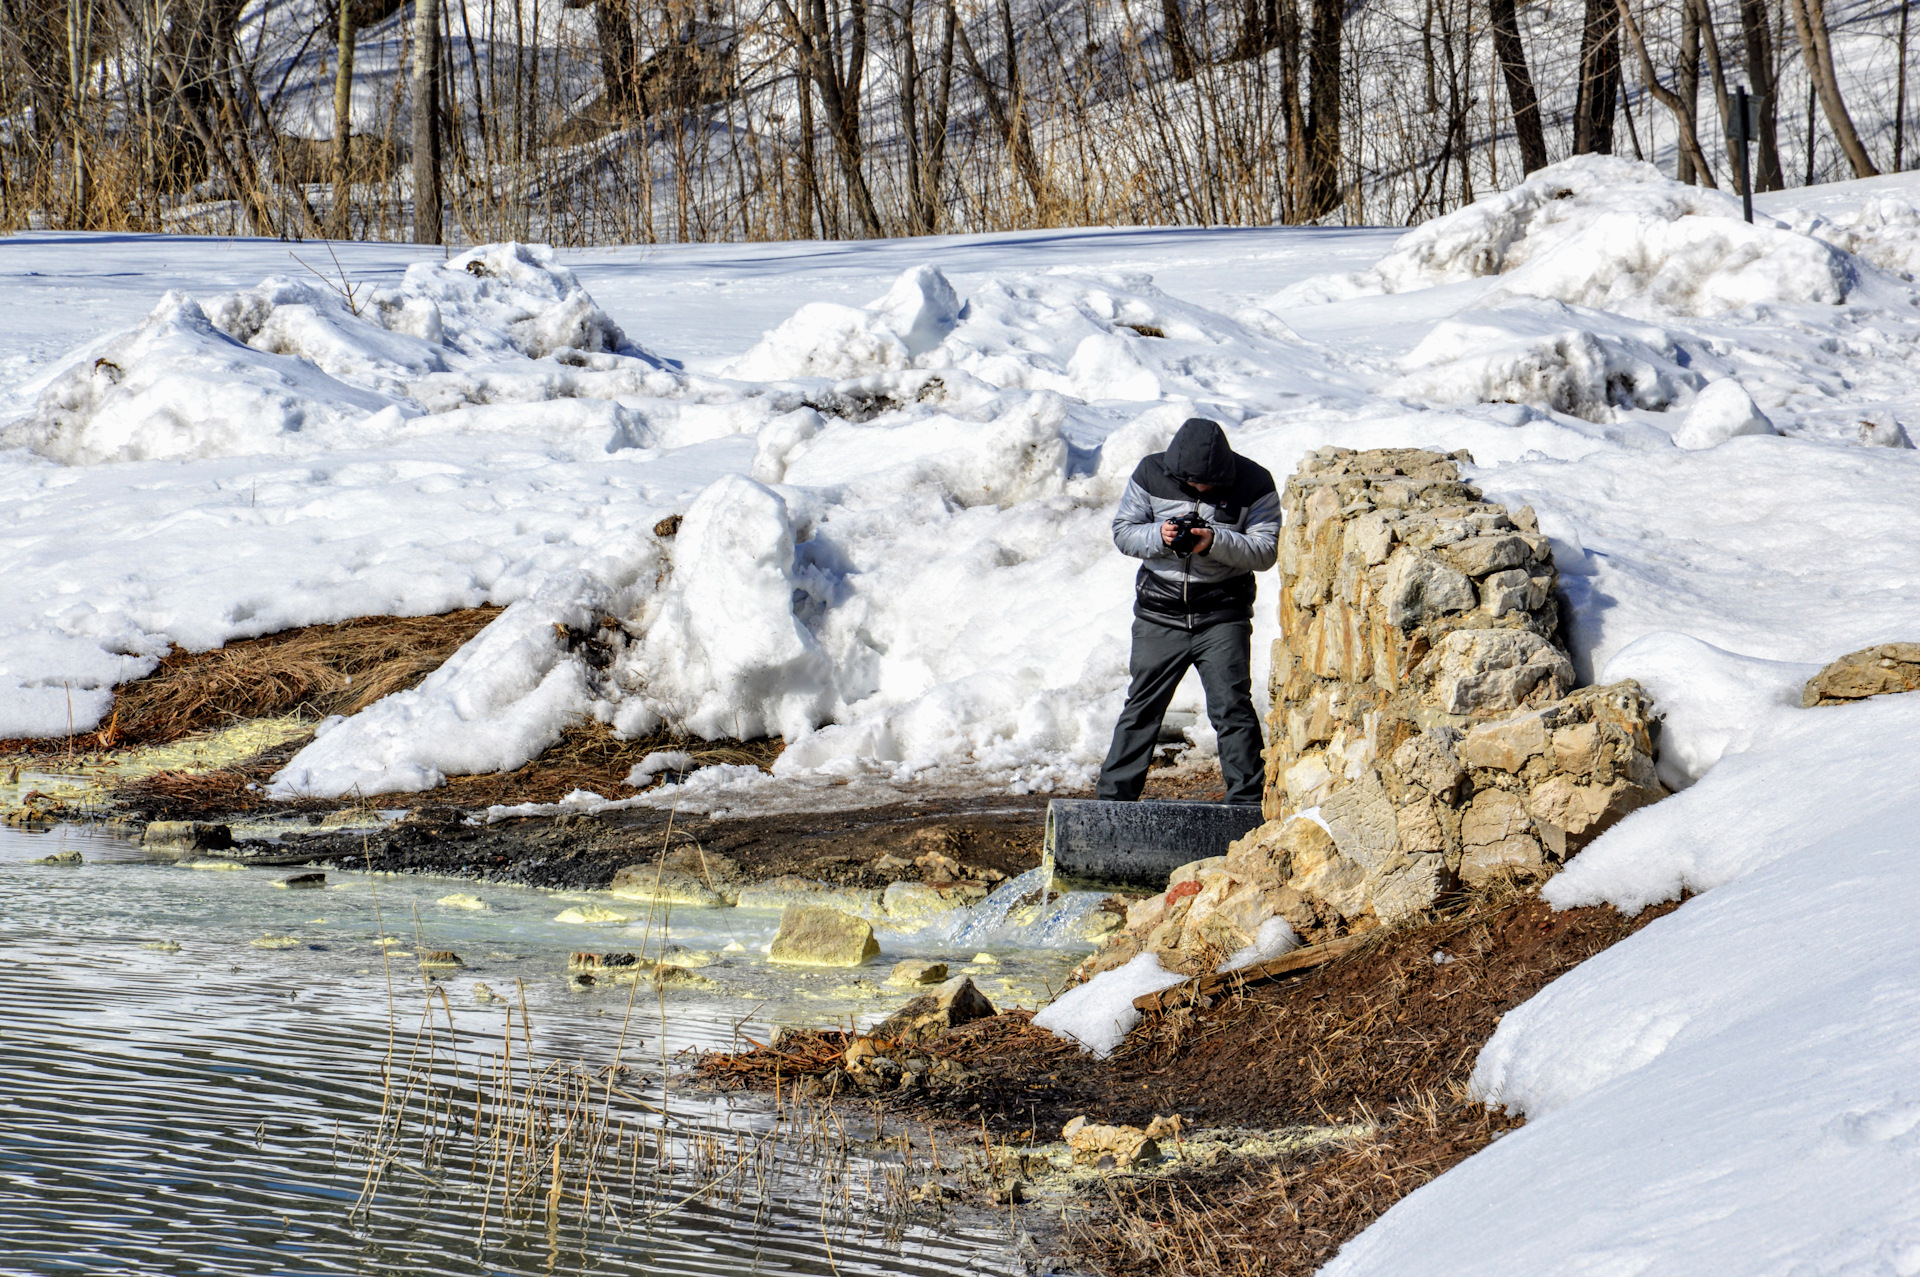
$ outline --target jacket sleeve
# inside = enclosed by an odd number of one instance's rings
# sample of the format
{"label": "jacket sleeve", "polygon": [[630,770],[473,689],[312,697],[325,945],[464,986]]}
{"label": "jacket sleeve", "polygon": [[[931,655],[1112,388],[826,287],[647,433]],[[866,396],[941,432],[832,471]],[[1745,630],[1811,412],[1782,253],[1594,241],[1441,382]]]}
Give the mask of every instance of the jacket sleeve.
{"label": "jacket sleeve", "polygon": [[1115,545],[1123,554],[1142,559],[1176,557],[1163,541],[1148,493],[1137,483],[1130,480],[1112,520],[1112,534]]}
{"label": "jacket sleeve", "polygon": [[1212,545],[1207,555],[1210,560],[1247,571],[1263,571],[1275,565],[1281,521],[1280,503],[1277,492],[1269,490],[1250,507],[1244,531],[1216,528]]}

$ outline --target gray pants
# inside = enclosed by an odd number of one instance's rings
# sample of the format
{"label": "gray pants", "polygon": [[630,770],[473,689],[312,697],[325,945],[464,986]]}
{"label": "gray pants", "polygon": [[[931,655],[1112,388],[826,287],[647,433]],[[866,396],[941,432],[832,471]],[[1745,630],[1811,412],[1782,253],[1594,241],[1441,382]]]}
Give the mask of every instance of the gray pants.
{"label": "gray pants", "polygon": [[1136,618],[1133,624],[1129,692],[1096,788],[1101,800],[1134,801],[1140,796],[1168,704],[1189,667],[1199,669],[1210,719],[1216,733],[1227,803],[1260,803],[1263,789],[1262,732],[1250,695],[1251,621],[1229,621],[1190,631]]}

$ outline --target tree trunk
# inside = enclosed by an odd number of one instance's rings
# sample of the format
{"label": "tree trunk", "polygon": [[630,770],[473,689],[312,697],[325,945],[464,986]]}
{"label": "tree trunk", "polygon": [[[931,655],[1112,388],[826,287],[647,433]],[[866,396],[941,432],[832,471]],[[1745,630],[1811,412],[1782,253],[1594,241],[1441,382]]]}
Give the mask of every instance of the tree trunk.
{"label": "tree trunk", "polygon": [[[1697,135],[1700,47],[1699,19],[1696,9],[1690,4],[1682,4],[1682,29],[1680,55],[1676,73],[1676,89],[1683,108]],[[1697,179],[1692,154],[1681,146],[1676,168],[1676,180],[1692,185]]]}
{"label": "tree trunk", "polygon": [[914,69],[906,106],[910,150],[910,234],[933,234],[938,230],[941,210],[940,191],[943,178],[954,60],[957,17],[951,0],[943,8],[943,28],[940,56],[931,98],[927,101],[925,125],[919,125],[918,55],[912,46],[913,0],[907,0],[906,10],[908,25],[908,66]]}
{"label": "tree trunk", "polygon": [[1831,128],[1856,177],[1877,176],[1879,171],[1870,158],[1854,126],[1839,88],[1830,46],[1829,31],[1823,0],[1790,0],[1797,33],[1809,73]]}
{"label": "tree trunk", "polygon": [[412,71],[412,160],[414,187],[414,242],[418,244],[442,244],[439,136],[439,8],[437,0],[415,0],[414,57]]}
{"label": "tree trunk", "polygon": [[1612,153],[1615,106],[1620,86],[1620,9],[1614,0],[1586,0],[1582,33],[1579,83],[1575,109],[1573,154]]}
{"label": "tree trunk", "polygon": [[1778,72],[1771,29],[1768,19],[1766,0],[1740,0],[1745,58],[1751,89],[1751,108],[1757,119],[1756,139],[1758,146],[1754,178],[1756,191],[1784,190],[1785,184],[1778,144],[1777,103]]}
{"label": "tree trunk", "polygon": [[1494,52],[1502,71],[1524,171],[1530,173],[1547,165],[1548,160],[1537,97],[1521,39],[1514,0],[1491,0],[1490,13]]}
{"label": "tree trunk", "polygon": [[332,206],[329,212],[327,236],[342,240],[350,235],[352,99],[355,29],[352,11],[352,0],[338,0],[337,56],[334,104],[335,113],[331,180]]}
{"label": "tree trunk", "polygon": [[1894,172],[1902,171],[1904,164],[1904,129],[1906,114],[1909,18],[1912,0],[1901,0],[1901,11],[1898,41],[1896,105],[1895,110]]}
{"label": "tree trunk", "polygon": [[1307,170],[1306,206],[1302,211],[1304,220],[1316,219],[1338,206],[1342,198],[1341,165],[1341,76],[1344,0],[1314,0],[1312,29],[1308,58],[1308,97],[1305,143]]}
{"label": "tree trunk", "polygon": [[627,121],[635,117],[638,100],[638,54],[627,0],[595,0],[594,12],[605,101],[612,119]]}
{"label": "tree trunk", "polygon": [[1280,109],[1283,115],[1287,169],[1283,219],[1291,224],[1306,220],[1304,213],[1306,181],[1304,130],[1300,88],[1300,71],[1302,30],[1298,0],[1280,0],[1276,23],[1276,41],[1279,51],[1280,73]]}
{"label": "tree trunk", "polygon": [[[1724,63],[1717,41],[1717,33],[1709,0],[1682,0],[1695,12],[1697,28],[1702,38],[1716,110],[1721,123],[1723,139],[1728,156],[1733,158],[1735,151],[1734,102],[1728,87]],[[1739,167],[1736,161],[1730,165],[1734,171],[1734,190],[1739,194]],[[1696,121],[1694,136],[1698,139],[1699,131]]]}
{"label": "tree trunk", "polygon": [[1161,0],[1163,27],[1169,52],[1171,67],[1176,81],[1186,81],[1193,77],[1197,68],[1197,63],[1185,29],[1180,0]]}

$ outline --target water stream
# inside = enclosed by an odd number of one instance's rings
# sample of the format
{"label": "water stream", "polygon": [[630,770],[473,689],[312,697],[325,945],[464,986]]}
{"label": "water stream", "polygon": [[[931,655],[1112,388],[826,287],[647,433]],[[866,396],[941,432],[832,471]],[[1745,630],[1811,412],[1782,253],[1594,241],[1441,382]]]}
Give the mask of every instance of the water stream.
{"label": "water stream", "polygon": [[[817,1145],[786,1130],[766,1103],[732,1103],[660,1082],[688,1062],[680,1053],[766,1036],[779,1024],[869,1021],[905,998],[879,984],[886,967],[809,974],[768,966],[759,954],[778,918],[745,910],[694,910],[597,929],[553,920],[581,895],[331,871],[322,890],[276,888],[293,870],[196,868],[159,859],[88,830],[65,827],[36,834],[0,827],[0,1273],[715,1273],[949,1273],[1014,1270],[1004,1225],[903,1218],[882,1199],[886,1167],[859,1150],[823,1178]],[[509,1027],[543,1069],[562,1060],[584,1077],[623,1061],[623,1113],[632,1149],[672,1208],[646,1226],[588,1209],[511,1225],[496,1217],[481,1241],[472,1191],[487,1167],[393,1168],[366,1201],[367,1141],[396,1092],[382,1086],[381,1062],[415,1042],[422,1006],[431,1008],[450,1077],[487,1078]],[[888,958],[992,948],[1000,961],[975,967],[982,987],[1004,1004],[1057,980],[1079,954],[1007,929],[1006,893],[990,927],[951,926],[887,940]],[[712,984],[657,995],[651,985],[575,989],[565,977],[569,951],[640,949],[684,959]],[[756,1169],[726,1190],[677,1201],[695,1167],[752,1148]],[[415,955],[453,949],[465,963],[426,985]],[[82,865],[29,864],[61,849],[81,852]]]}

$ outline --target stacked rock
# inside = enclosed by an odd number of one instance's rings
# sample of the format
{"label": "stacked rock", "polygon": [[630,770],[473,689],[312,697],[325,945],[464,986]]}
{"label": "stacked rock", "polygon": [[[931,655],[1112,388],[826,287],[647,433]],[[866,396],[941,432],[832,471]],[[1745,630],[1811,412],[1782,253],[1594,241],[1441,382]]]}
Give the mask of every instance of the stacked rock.
{"label": "stacked rock", "polygon": [[1560,698],[1574,687],[1574,669],[1560,646],[1552,555],[1529,507],[1510,514],[1460,479],[1458,462],[1468,458],[1405,448],[1362,452],[1327,447],[1307,456],[1285,486],[1279,607],[1282,637],[1273,645],[1266,815],[1277,819],[1314,806],[1430,725],[1457,725]]}
{"label": "stacked rock", "polygon": [[1321,940],[1418,916],[1450,887],[1543,877],[1619,817],[1664,795],[1654,771],[1651,703],[1636,683],[1574,690],[1575,672],[1561,643],[1551,550],[1530,509],[1504,510],[1459,477],[1465,453],[1327,448],[1308,455],[1286,485],[1279,602],[1282,636],[1273,647],[1265,824],[1234,844],[1227,855],[1181,867],[1165,893],[1132,906],[1125,931],[1088,966],[1100,970],[1144,951],[1157,953],[1165,967],[1198,974],[1239,950],[1271,943],[1263,924],[1283,917],[1302,940]]}

